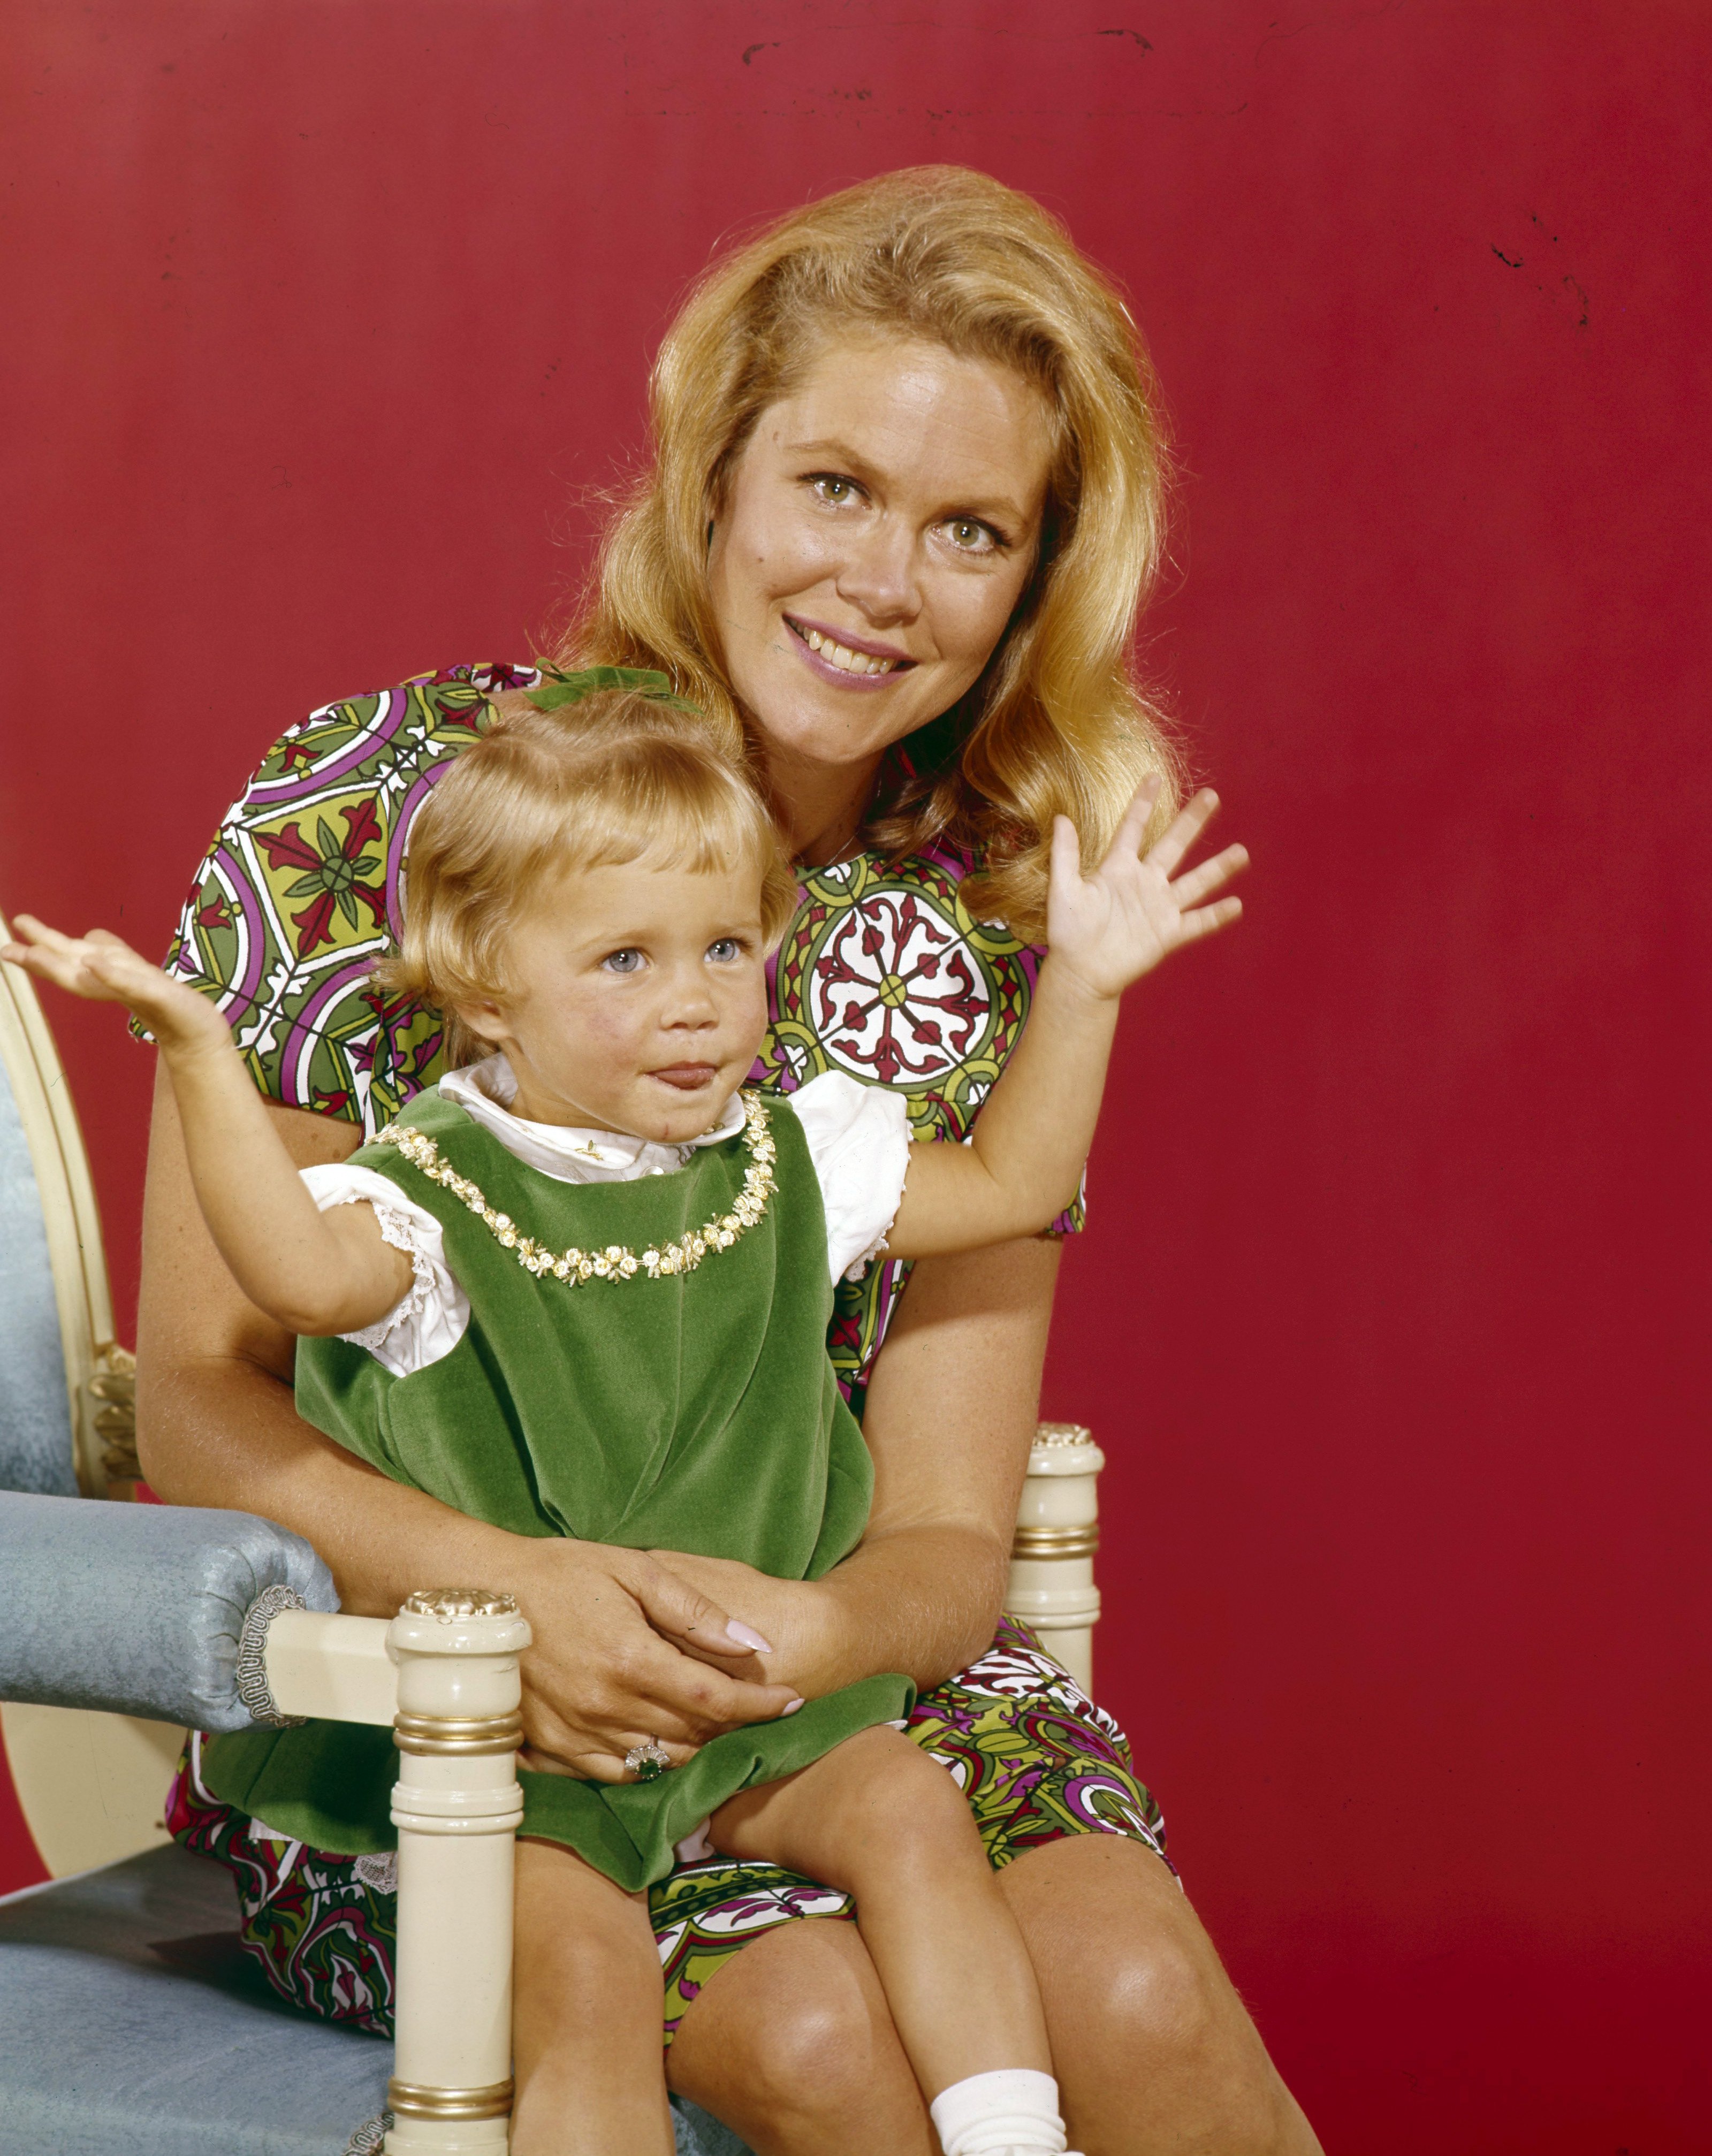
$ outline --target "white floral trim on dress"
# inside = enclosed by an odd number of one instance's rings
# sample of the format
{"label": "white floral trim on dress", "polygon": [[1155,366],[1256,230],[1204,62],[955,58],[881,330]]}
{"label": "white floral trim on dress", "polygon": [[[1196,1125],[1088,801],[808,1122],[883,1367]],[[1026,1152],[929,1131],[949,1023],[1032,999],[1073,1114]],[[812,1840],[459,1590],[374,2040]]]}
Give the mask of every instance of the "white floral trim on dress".
{"label": "white floral trim on dress", "polygon": [[[770,1106],[798,1116],[824,1200],[830,1277],[857,1280],[870,1260],[882,1252],[902,1197],[909,1161],[910,1137],[906,1096],[830,1070]],[[384,1240],[411,1257],[413,1284],[397,1305],[369,1327],[341,1336],[368,1351],[393,1376],[405,1377],[450,1354],[468,1328],[470,1301],[445,1262],[442,1224],[386,1176],[359,1164],[337,1162],[299,1171],[319,1209],[362,1202],[373,1206]],[[438,1087],[524,1164],[560,1182],[585,1183],[632,1181],[680,1169],[702,1147],[726,1141],[743,1127],[743,1105],[737,1095],[713,1128],[682,1145],[662,1144],[623,1134],[529,1122],[508,1111],[517,1089],[507,1059],[500,1053],[443,1077]]]}

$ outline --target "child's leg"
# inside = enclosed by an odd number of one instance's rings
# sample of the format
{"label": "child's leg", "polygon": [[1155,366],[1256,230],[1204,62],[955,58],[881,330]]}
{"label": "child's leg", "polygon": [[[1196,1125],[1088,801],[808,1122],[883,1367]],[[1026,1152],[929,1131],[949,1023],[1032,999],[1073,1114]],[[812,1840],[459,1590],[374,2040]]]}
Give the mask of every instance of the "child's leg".
{"label": "child's leg", "polygon": [[659,1958],[644,1896],[630,1896],[572,1852],[554,1844],[521,1839],[517,1845],[514,1971],[513,2044],[517,2092],[510,2146],[514,2156],[671,2156],[675,2141],[666,2093],[661,2035],[662,1988]]}
{"label": "child's leg", "polygon": [[[995,1883],[964,1799],[949,1774],[899,1732],[882,1727],[861,1732],[802,1772],[735,1797],[713,1815],[709,1838],[732,1856],[768,1859],[853,1894],[859,1923],[918,2080],[930,2101],[953,2091],[949,2107],[935,2105],[935,2120],[948,2148],[1063,2148],[1038,1986],[1020,1932]],[[1000,2139],[985,2139],[975,2118],[996,2111],[1031,2112]],[[960,2088],[978,2076],[994,2078],[978,2090]]]}

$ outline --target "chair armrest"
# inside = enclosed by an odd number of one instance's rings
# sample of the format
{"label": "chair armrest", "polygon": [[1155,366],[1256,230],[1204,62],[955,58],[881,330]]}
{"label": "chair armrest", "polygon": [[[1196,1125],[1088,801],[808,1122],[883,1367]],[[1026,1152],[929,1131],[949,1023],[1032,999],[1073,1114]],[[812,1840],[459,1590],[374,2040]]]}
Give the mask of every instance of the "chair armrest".
{"label": "chair armrest", "polygon": [[398,1670],[387,1647],[390,1620],[287,1609],[273,1614],[267,1621],[264,1653],[267,1688],[274,1707],[285,1715],[392,1727],[398,1710]]}
{"label": "chair armrest", "polygon": [[339,1604],[330,1572],[306,1542],[274,1523],[242,1512],[121,1503],[0,1492],[0,1698],[135,1715],[218,1732],[254,1727],[236,1683],[241,1631],[249,1607],[270,1587],[290,1588],[312,1611],[335,1612]]}

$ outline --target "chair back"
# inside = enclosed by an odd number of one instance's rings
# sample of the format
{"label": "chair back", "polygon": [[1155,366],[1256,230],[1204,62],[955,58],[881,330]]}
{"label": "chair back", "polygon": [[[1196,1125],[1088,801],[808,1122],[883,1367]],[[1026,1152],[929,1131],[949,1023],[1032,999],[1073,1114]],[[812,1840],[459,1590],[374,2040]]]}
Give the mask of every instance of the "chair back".
{"label": "chair back", "polygon": [[[111,1476],[103,1459],[104,1440],[128,1423],[131,1358],[116,1347],[99,1216],[83,1140],[64,1073],[32,982],[20,968],[0,967],[0,1488],[42,1495],[106,1496]],[[0,939],[10,934],[0,916]]]}

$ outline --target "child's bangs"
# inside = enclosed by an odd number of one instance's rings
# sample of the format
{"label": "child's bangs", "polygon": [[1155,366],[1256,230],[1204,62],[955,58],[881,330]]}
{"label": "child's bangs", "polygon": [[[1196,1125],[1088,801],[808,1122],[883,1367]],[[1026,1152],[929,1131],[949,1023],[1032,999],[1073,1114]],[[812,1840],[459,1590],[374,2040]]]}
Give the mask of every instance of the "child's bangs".
{"label": "child's bangs", "polygon": [[760,870],[778,845],[760,803],[723,773],[704,769],[667,775],[655,767],[637,773],[632,784],[599,789],[598,798],[582,803],[573,830],[564,832],[562,856],[568,865],[591,868],[640,864],[698,873],[718,872],[739,865]]}

